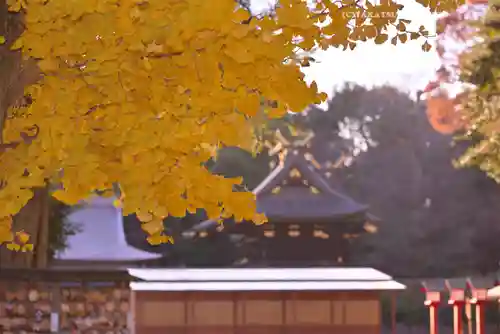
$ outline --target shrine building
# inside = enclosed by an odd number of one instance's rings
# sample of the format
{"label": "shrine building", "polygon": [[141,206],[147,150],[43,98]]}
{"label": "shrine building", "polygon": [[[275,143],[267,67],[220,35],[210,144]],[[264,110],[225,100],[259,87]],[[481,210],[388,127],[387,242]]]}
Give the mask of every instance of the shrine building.
{"label": "shrine building", "polygon": [[130,328],[133,334],[187,333],[198,334],[275,334],[380,334],[382,329],[380,297],[384,293],[403,290],[405,286],[395,281],[391,277],[371,268],[238,268],[216,269],[153,269],[139,268],[129,270],[129,274],[137,280],[130,284],[131,292],[131,317]]}
{"label": "shrine building", "polygon": [[279,164],[252,192],[256,195],[257,211],[265,213],[269,222],[258,226],[250,222],[235,223],[230,221],[224,221],[222,225],[213,219],[203,222],[183,233],[185,238],[204,238],[213,233],[228,233],[235,236],[240,236],[249,244],[247,257],[249,266],[260,267],[299,267],[322,266],[342,266],[348,264],[350,259],[350,242],[364,233],[375,233],[377,229],[374,216],[368,213],[368,206],[359,203],[331,187],[318,169],[313,164],[307,150],[301,146],[290,150],[281,160]]}

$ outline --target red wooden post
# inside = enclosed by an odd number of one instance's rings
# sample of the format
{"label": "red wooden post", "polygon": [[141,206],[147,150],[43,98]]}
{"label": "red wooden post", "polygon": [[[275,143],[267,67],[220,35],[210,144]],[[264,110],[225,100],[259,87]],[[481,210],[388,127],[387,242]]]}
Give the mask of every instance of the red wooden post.
{"label": "red wooden post", "polygon": [[472,323],[472,308],[470,300],[470,298],[466,298],[465,307],[465,313],[467,320],[467,332],[468,334],[472,334],[474,333]]}
{"label": "red wooden post", "polygon": [[434,304],[434,303],[430,305],[429,306],[430,328],[430,334],[438,334],[438,304]]}
{"label": "red wooden post", "polygon": [[475,305],[476,330],[475,334],[485,334],[485,310],[487,299],[487,293],[488,293],[487,289],[472,289],[472,295],[471,304]]}
{"label": "red wooden post", "polygon": [[462,311],[463,303],[459,302],[455,302],[453,305],[453,334],[463,334],[462,323]]}
{"label": "red wooden post", "polygon": [[426,291],[426,299],[424,303],[429,309],[429,326],[430,334],[438,334],[438,306],[440,302],[440,292],[432,291]]}
{"label": "red wooden post", "polygon": [[465,300],[465,294],[463,289],[451,289],[450,295],[448,303],[453,306],[453,334],[463,334],[463,321],[462,323],[463,308]]}
{"label": "red wooden post", "polygon": [[485,301],[478,301],[475,305],[476,319],[476,334],[485,334]]}

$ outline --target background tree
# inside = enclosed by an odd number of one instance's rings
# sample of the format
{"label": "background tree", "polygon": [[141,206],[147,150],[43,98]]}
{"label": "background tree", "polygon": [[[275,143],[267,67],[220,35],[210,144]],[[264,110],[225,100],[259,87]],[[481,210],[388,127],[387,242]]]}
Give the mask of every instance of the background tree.
{"label": "background tree", "polygon": [[[441,276],[468,275],[478,272],[490,272],[496,270],[498,260],[487,253],[497,248],[495,239],[500,237],[495,227],[500,211],[496,204],[500,199],[500,191],[494,182],[477,170],[456,170],[451,163],[466,150],[466,143],[455,143],[452,136],[444,136],[434,130],[428,122],[425,105],[412,100],[405,94],[391,87],[381,87],[369,89],[355,85],[347,85],[335,93],[326,105],[325,110],[313,107],[304,113],[291,116],[289,122],[296,127],[314,132],[311,150],[333,187],[363,203],[370,205],[370,211],[380,219],[378,234],[362,237],[354,246],[354,259],[358,265],[374,266],[400,276]],[[218,161],[218,170],[227,172],[234,176],[241,176],[255,187],[270,172],[269,157],[263,156],[255,158],[233,147]],[[284,130],[288,127],[287,123],[275,126]]]}
{"label": "background tree", "polygon": [[[382,220],[377,234],[363,239],[365,251],[360,253],[358,259],[360,263],[372,265],[398,275],[425,276],[449,276],[470,274],[479,270],[477,263],[482,260],[476,245],[472,243],[473,235],[483,235],[485,228],[493,226],[500,212],[493,203],[499,200],[500,193],[494,183],[476,170],[455,170],[451,162],[460,156],[467,147],[466,143],[454,143],[452,136],[444,136],[434,131],[427,120],[425,106],[411,100],[407,95],[387,86],[371,90],[357,88],[358,93],[352,96],[350,106],[345,105],[361,122],[366,119],[364,132],[369,134],[368,140],[372,143],[365,152],[359,153],[346,168],[332,172],[332,182],[359,201],[369,204],[373,213]],[[333,109],[319,114],[325,117],[338,114]],[[342,99],[341,92],[332,99]],[[351,142],[354,135],[346,139]]]}
{"label": "background tree", "polygon": [[[74,207],[70,207],[50,197],[48,206],[49,208],[49,218],[48,241],[48,252],[47,256],[49,261],[53,258],[56,253],[63,250],[68,247],[67,238],[79,232],[81,229],[66,218]],[[37,252],[39,251],[37,247]]]}
{"label": "background tree", "polygon": [[500,66],[498,55],[500,54],[500,45],[495,37],[498,33],[500,26],[499,1],[492,1],[483,21],[478,24],[482,41],[469,49],[463,57],[461,71],[461,80],[473,86],[462,105],[469,123],[465,136],[475,144],[468,150],[466,155],[460,160],[460,164],[466,166],[477,166],[497,181],[500,181],[500,167],[498,136],[500,110],[498,106],[498,91],[496,79]]}
{"label": "background tree", "polygon": [[[463,6],[438,20],[438,42],[437,49],[443,63],[435,81],[428,85],[426,91],[432,95],[428,97],[428,103],[431,122],[437,119],[443,119],[448,133],[457,133],[469,142],[469,148],[461,158],[457,161],[457,165],[463,167],[476,166],[483,170],[497,181],[500,181],[498,146],[498,117],[496,73],[499,67],[498,56],[499,49],[497,40],[499,16],[498,9],[500,4],[496,1],[477,0],[471,2],[470,6]],[[439,126],[434,126],[437,130],[443,132]]]}
{"label": "background tree", "polygon": [[460,62],[467,53],[470,45],[476,38],[478,31],[476,26],[470,22],[478,21],[484,14],[488,6],[488,0],[469,0],[466,4],[437,19],[436,26],[437,37],[436,42],[436,51],[441,61],[441,66],[437,71],[435,80],[429,83],[425,89],[427,104],[427,113],[431,124],[436,131],[445,134],[451,134],[464,129],[468,124],[467,118],[460,105],[466,98],[467,83],[460,80]]}

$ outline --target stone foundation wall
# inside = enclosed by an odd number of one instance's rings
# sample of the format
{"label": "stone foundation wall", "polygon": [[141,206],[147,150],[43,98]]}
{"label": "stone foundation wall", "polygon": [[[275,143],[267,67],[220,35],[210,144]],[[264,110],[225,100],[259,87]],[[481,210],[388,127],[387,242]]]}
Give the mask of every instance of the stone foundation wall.
{"label": "stone foundation wall", "polygon": [[129,333],[127,323],[129,308],[130,292],[128,288],[128,283],[89,283],[83,284],[73,283],[30,283],[0,282],[0,333],[9,334],[50,333],[52,323],[57,326],[59,331],[71,333],[73,331],[83,334],[94,334]]}

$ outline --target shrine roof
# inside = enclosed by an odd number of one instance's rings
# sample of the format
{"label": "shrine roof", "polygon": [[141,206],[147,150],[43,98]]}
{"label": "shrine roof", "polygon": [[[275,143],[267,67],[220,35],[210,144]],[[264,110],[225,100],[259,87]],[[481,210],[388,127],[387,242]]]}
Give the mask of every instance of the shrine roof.
{"label": "shrine roof", "polygon": [[[358,203],[351,198],[333,189],[317,170],[307,160],[304,155],[297,150],[285,158],[284,163],[275,168],[253,191],[256,197],[258,211],[264,213],[270,220],[292,222],[297,221],[302,223],[322,221],[331,221],[345,217],[361,214],[365,216],[368,225],[368,233],[376,232],[376,223],[380,221],[379,218],[367,212],[369,206]],[[190,231],[202,231],[218,225],[216,220],[206,220],[194,226]],[[306,181],[297,185],[297,182],[290,182],[291,173],[296,175],[298,171],[301,181]]]}
{"label": "shrine roof", "polygon": [[56,254],[55,260],[64,261],[96,261],[119,262],[127,262],[151,260],[156,259],[161,257],[161,255],[140,250],[127,244],[125,237],[123,226],[123,219],[121,210],[113,205],[113,199],[96,197],[76,207],[67,218],[77,229],[77,234],[68,236],[67,243],[68,247],[64,250]]}
{"label": "shrine roof", "polygon": [[405,286],[393,280],[392,277],[372,268],[335,268],[240,268],[204,269],[129,269],[129,275],[143,281],[130,283],[132,290],[153,291],[263,291],[335,290],[339,291],[396,290],[404,290]]}
{"label": "shrine roof", "polygon": [[351,198],[333,189],[312,164],[308,162],[304,154],[297,150],[287,156],[282,164],[277,167],[253,191],[257,197],[257,208],[259,212],[263,212],[271,220],[289,219],[304,221],[322,219],[335,219],[366,212],[369,207],[358,203]]}

